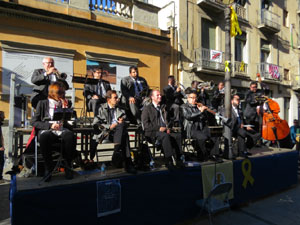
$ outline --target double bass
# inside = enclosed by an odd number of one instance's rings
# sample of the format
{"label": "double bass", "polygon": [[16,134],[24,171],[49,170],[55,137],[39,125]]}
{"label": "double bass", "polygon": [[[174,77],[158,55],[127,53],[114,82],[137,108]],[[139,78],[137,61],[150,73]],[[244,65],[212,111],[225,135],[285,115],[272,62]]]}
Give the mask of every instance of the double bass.
{"label": "double bass", "polygon": [[[272,141],[276,141],[278,145],[278,141],[285,139],[289,134],[290,129],[288,124],[286,120],[281,119],[279,115],[280,109],[280,107],[278,103],[270,98],[269,98],[265,96],[260,96],[265,99],[264,100],[263,106],[264,110],[263,109],[262,130],[262,137],[266,140]],[[260,82],[261,84],[261,79],[260,74],[257,74],[259,84]]]}

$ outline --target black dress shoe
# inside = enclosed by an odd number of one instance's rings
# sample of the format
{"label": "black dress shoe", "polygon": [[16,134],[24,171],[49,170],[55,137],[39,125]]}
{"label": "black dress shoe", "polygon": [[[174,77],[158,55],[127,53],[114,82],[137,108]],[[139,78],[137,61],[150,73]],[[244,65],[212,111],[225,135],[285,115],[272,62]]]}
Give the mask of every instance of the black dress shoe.
{"label": "black dress shoe", "polygon": [[137,174],[137,170],[133,167],[135,166],[130,165],[128,166],[126,166],[125,169],[126,172],[132,174]]}
{"label": "black dress shoe", "polygon": [[176,168],[173,163],[174,162],[169,161],[171,162],[166,163],[166,168],[167,166],[168,170],[172,171],[176,170]]}
{"label": "black dress shoe", "polygon": [[210,156],[210,158],[211,160],[216,162],[219,163],[223,163],[223,159],[216,155],[214,155]]}
{"label": "black dress shoe", "polygon": [[181,160],[177,160],[176,163],[176,167],[181,169],[185,168],[185,165],[183,161]]}

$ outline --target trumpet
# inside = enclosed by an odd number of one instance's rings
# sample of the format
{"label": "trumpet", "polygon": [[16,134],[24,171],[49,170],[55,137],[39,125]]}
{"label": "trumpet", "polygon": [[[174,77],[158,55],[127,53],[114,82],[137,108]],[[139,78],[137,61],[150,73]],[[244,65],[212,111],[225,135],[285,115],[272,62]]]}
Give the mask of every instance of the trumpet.
{"label": "trumpet", "polygon": [[57,76],[58,79],[65,80],[67,78],[67,74],[65,73],[61,73],[57,71],[53,73]]}
{"label": "trumpet", "polygon": [[203,89],[209,90],[213,90],[213,89],[215,85],[213,81],[208,81],[210,82],[203,82],[199,83],[198,87],[196,88],[200,89],[205,88]]}

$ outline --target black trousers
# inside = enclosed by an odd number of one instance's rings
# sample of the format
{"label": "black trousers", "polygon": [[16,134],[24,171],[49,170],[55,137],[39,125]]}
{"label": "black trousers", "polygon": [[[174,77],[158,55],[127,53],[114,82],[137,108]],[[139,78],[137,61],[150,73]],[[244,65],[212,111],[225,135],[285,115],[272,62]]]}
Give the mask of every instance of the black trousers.
{"label": "black trousers", "polygon": [[1,150],[0,153],[0,180],[3,179],[3,174],[4,162],[5,164],[4,159],[4,151]]}
{"label": "black trousers", "polygon": [[[246,141],[250,143],[250,146],[248,145],[249,148],[253,147],[253,143],[254,145],[260,138],[260,134],[255,132],[250,132],[246,130],[243,128],[239,128],[237,131],[232,134],[232,136],[237,138],[238,143],[238,147],[237,152],[235,152],[233,153],[239,155],[242,153],[247,151],[247,146],[245,140],[247,136],[248,140]],[[224,154],[225,156],[228,155],[229,146],[228,145],[228,141],[229,140],[225,139],[225,147]]]}
{"label": "black trousers", "polygon": [[156,140],[159,142],[161,142],[165,158],[170,158],[168,157],[174,156],[178,159],[179,159],[181,154],[182,154],[182,142],[181,133],[171,133],[169,134],[165,132],[161,132],[159,131],[157,132],[156,133]]}
{"label": "black trousers", "polygon": [[191,132],[191,138],[196,140],[196,148],[197,152],[202,153],[203,157],[204,156],[209,154],[207,147],[206,149],[206,142],[208,139],[209,141],[211,137],[210,132],[208,127],[204,127],[203,130],[193,129]]}
{"label": "black trousers", "polygon": [[[118,124],[114,130],[110,132],[110,134],[108,137],[109,141],[113,143],[117,143],[114,148],[114,151],[122,151],[123,157],[126,158],[130,158],[130,151],[129,138],[127,128],[125,123],[120,123],[122,124]],[[98,143],[98,140],[94,140],[94,138],[91,142],[90,159],[93,159],[95,156]]]}
{"label": "black trousers", "polygon": [[51,170],[52,166],[52,152],[55,150],[59,150],[59,152],[61,147],[62,149],[62,153],[64,158],[68,164],[69,166],[72,160],[72,159],[75,155],[76,151],[76,149],[73,132],[69,130],[64,130],[60,137],[54,134],[51,130],[41,130],[38,135],[38,139],[40,144],[42,155],[45,161],[45,166],[47,170]]}

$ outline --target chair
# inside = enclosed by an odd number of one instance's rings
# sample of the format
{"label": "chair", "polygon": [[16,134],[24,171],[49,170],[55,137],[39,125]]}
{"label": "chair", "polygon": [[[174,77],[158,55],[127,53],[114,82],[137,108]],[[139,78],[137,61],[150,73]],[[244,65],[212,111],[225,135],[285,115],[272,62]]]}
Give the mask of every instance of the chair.
{"label": "chair", "polygon": [[225,183],[217,184],[210,192],[207,198],[199,200],[196,201],[196,203],[201,209],[200,215],[202,215],[203,210],[207,211],[208,212],[210,225],[212,225],[212,214],[214,213],[230,207],[229,201],[228,198],[229,193],[232,188],[232,183],[226,182],[228,183]]}

